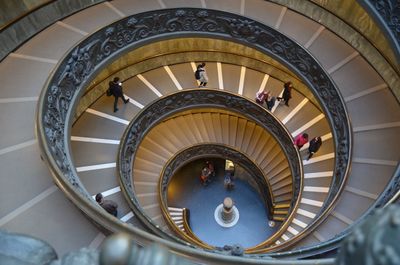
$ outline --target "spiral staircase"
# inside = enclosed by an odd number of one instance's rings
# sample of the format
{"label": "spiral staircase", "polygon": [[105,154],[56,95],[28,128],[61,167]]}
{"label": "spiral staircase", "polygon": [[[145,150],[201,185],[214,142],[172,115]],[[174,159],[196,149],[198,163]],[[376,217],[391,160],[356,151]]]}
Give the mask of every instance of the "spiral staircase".
{"label": "spiral staircase", "polygon": [[[47,240],[61,254],[86,246],[97,248],[108,233],[115,230],[113,224],[118,221],[110,217],[106,221],[92,220],[91,209],[80,207],[84,214],[63,193],[71,193],[56,176],[57,171],[49,172],[35,132],[35,118],[39,97],[50,81],[49,77],[57,67],[63,66],[62,60],[82,40],[98,29],[107,27],[113,22],[137,13],[169,8],[192,8],[213,9],[234,13],[260,22],[288,36],[308,51],[320,64],[335,84],[344,102],[352,128],[351,166],[343,183],[335,186],[334,179],[336,153],[339,147],[335,143],[331,125],[322,105],[298,78],[283,64],[270,63],[271,68],[252,67],[250,56],[244,60],[230,60],[230,55],[223,56],[215,50],[199,50],[205,59],[210,80],[205,91],[210,94],[220,91],[235,95],[252,105],[256,91],[269,90],[276,96],[282,93],[284,77],[291,78],[298,84],[288,107],[276,103],[271,113],[292,137],[306,131],[311,137],[322,136],[323,142],[321,149],[307,161],[307,144],[300,151],[303,176],[298,202],[292,203],[295,184],[290,165],[282,147],[266,128],[242,113],[240,109],[224,109],[208,106],[182,110],[164,119],[151,128],[145,128],[146,134],[136,150],[132,173],[132,189],[136,197],[135,201],[125,198],[129,191],[120,178],[119,146],[126,135],[132,121],[145,112],[147,107],[159,100],[178,93],[196,91],[198,86],[192,73],[197,62],[204,60],[190,60],[184,52],[175,55],[182,58],[178,61],[166,59],[157,64],[151,58],[134,64],[136,70],[111,68],[100,74],[99,83],[91,82],[87,91],[81,93],[82,99],[75,115],[70,133],[68,150],[83,190],[92,196],[100,192],[107,198],[119,203],[119,218],[121,231],[137,231],[142,245],[156,240],[186,256],[191,254],[198,260],[204,259],[206,263],[223,264],[221,260],[203,256],[196,248],[187,248],[182,243],[186,239],[174,230],[160,207],[159,198],[160,177],[166,164],[179,152],[194,145],[209,144],[227,146],[249,157],[260,169],[269,185],[274,204],[272,216],[282,227],[282,232],[266,244],[261,244],[247,250],[249,263],[255,255],[275,251],[272,256],[301,258],[303,250],[310,250],[308,256],[319,255],[319,246],[329,245],[321,254],[337,247],[328,244],[361,219],[388,190],[385,186],[398,177],[400,119],[399,86],[392,81],[398,79],[398,63],[393,65],[393,75],[382,73],[380,65],[364,54],[363,47],[355,48],[324,25],[325,21],[312,20],[307,15],[307,10],[268,1],[254,0],[230,1],[217,0],[169,1],[164,0],[140,1],[115,0],[100,2],[53,23],[11,52],[0,63],[0,75],[4,85],[0,90],[1,136],[0,142],[1,188],[0,228],[30,235]],[[104,91],[90,95],[90,89],[101,91],[102,83],[106,83],[115,75],[123,76],[124,95],[131,100],[126,105],[119,101],[119,112],[113,113],[113,98],[105,96]],[[337,192],[338,200],[329,201],[333,188]],[[138,216],[138,211],[143,213],[147,221]],[[168,205],[172,210],[176,205]]]}

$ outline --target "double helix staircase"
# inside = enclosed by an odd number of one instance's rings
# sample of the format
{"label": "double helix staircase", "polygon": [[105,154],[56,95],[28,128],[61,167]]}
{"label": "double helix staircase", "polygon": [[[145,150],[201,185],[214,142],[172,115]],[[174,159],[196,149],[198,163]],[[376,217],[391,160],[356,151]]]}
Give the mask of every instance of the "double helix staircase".
{"label": "double helix staircase", "polygon": [[[38,144],[34,134],[34,115],[38,97],[47,78],[66,52],[89,33],[121,17],[139,12],[181,6],[176,1],[133,1],[115,0],[90,7],[55,23],[32,38],[5,58],[0,65],[0,75],[4,85],[0,90],[1,136],[0,143],[1,189],[0,228],[29,234],[48,240],[61,254],[81,246],[97,247],[104,237],[104,232],[93,225],[67,200],[51,180],[51,175],[40,158]],[[237,1],[232,5],[226,5],[224,0],[185,2],[185,6],[213,8],[241,14],[276,28],[302,45],[321,63],[337,86],[344,99],[352,124],[354,137],[351,170],[339,200],[321,224],[291,247],[296,248],[314,245],[334,237],[361,217],[376,200],[395,172],[399,159],[400,105],[383,79],[359,52],[321,24],[287,8],[267,1]],[[166,231],[171,233],[165,223],[158,208],[157,193],[158,177],[163,165],[174,153],[188,145],[210,142],[229,145],[246,153],[258,163],[270,182],[275,200],[274,219],[281,222],[287,216],[291,190],[288,166],[279,150],[279,145],[256,124],[232,113],[194,112],[166,120],[153,129],[139,147],[134,177],[135,191],[145,213],[150,216]],[[124,81],[125,94],[132,100],[116,113],[112,111],[112,98],[101,96],[80,116],[71,129],[71,148],[73,161],[83,186],[93,196],[99,192],[119,204],[119,219],[127,224],[146,230],[131,211],[121,192],[116,174],[116,157],[119,141],[128,123],[148,104],[160,97],[184,89],[198,87],[193,78],[193,62],[164,65],[136,75]],[[322,147],[312,159],[303,161],[304,171],[304,186],[299,205],[288,228],[274,244],[278,245],[302,235],[314,218],[319,218],[319,212],[331,188],[335,151],[330,127],[321,109],[298,91],[294,91],[290,106],[276,106],[272,112],[286,127],[293,137],[305,131],[312,137],[319,135],[323,138]],[[258,90],[270,90],[275,95],[281,94],[284,80],[280,80],[269,74],[240,65],[230,64],[223,61],[208,61],[207,68],[210,79],[208,88],[228,91],[252,100]],[[302,158],[307,158],[306,145],[301,151]]]}

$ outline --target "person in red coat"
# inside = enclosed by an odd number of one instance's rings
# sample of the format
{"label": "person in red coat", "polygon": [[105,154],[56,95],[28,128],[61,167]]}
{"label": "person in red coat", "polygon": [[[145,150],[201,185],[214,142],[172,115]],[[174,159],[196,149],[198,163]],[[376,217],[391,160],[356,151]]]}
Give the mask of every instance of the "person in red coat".
{"label": "person in red coat", "polygon": [[305,143],[306,144],[308,141],[308,134],[306,133],[302,133],[295,137],[294,141],[294,145],[297,146],[298,149],[301,149]]}

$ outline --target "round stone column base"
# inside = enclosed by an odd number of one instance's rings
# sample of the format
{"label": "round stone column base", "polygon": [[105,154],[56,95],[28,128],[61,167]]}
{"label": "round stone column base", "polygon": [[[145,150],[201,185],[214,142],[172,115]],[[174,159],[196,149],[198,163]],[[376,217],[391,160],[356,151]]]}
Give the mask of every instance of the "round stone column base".
{"label": "round stone column base", "polygon": [[232,227],[237,224],[237,223],[239,220],[239,212],[236,206],[233,206],[231,210],[232,210],[232,219],[228,221],[224,221],[222,217],[222,213],[224,209],[224,205],[222,204],[221,204],[217,206],[214,212],[214,217],[216,222],[221,226],[227,228]]}

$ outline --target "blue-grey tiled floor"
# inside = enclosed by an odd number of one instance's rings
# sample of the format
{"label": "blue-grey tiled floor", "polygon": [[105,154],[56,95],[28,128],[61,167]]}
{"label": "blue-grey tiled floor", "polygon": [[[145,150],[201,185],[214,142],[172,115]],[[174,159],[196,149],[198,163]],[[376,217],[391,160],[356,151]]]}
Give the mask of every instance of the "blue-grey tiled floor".
{"label": "blue-grey tiled floor", "polygon": [[[198,160],[187,165],[180,170],[174,177],[169,186],[168,202],[168,206],[185,208],[190,209],[190,224],[193,231],[200,239],[209,244],[215,246],[220,246],[236,244],[238,243],[245,247],[250,247],[262,242],[270,236],[279,227],[269,228],[267,222],[268,222],[264,203],[262,201],[260,196],[246,181],[235,179],[235,189],[231,191],[227,191],[223,186],[224,164],[224,160],[220,159],[211,159],[215,164],[216,172],[216,176],[210,184],[205,187],[200,184],[199,178],[202,166],[206,160]],[[238,223],[234,226],[230,228],[224,228],[218,225],[214,218],[214,214],[215,208],[228,196],[232,197],[240,215]]]}

